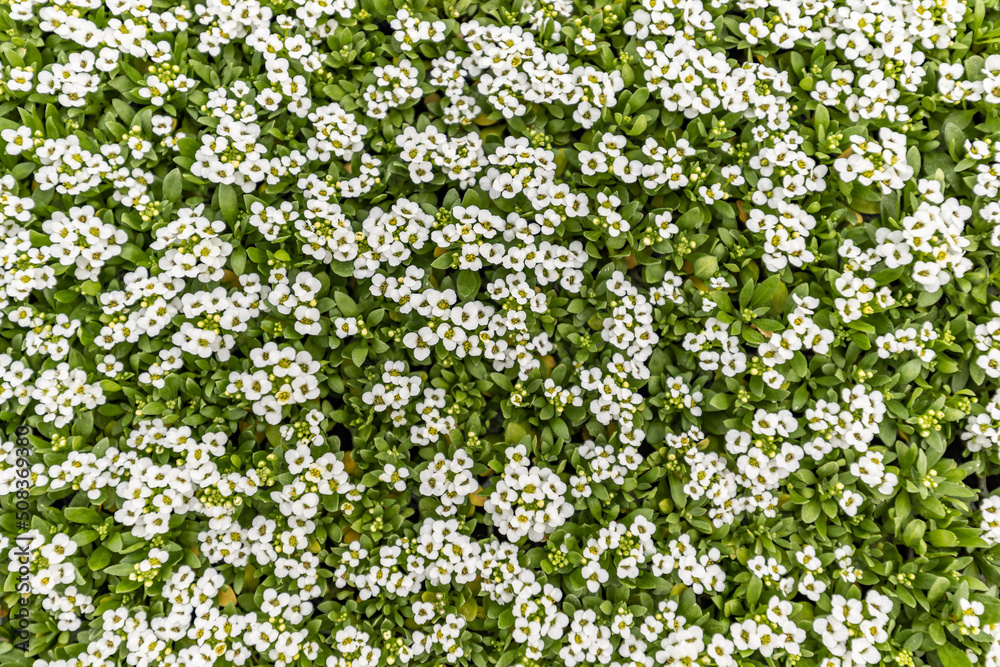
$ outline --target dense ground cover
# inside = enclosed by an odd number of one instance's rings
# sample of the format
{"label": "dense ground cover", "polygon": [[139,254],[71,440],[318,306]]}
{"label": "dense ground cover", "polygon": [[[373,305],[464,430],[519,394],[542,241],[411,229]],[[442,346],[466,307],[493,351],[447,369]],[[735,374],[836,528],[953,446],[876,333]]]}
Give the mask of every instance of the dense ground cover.
{"label": "dense ground cover", "polygon": [[648,0],[601,5],[563,0],[329,0],[275,1],[5,0],[0,7],[0,383],[2,528],[0,662],[43,667],[247,665],[706,666],[748,665],[994,667],[1000,666],[1000,496],[992,495],[1000,469],[1000,17],[995,0]]}

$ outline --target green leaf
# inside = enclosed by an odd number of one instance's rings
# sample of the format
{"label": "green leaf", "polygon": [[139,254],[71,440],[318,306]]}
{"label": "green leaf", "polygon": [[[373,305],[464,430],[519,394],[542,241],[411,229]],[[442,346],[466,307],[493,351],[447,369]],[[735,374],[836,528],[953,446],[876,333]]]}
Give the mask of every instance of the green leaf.
{"label": "green leaf", "polygon": [[530,436],[531,432],[530,424],[526,423],[513,422],[509,422],[505,429],[505,435],[504,439],[507,444],[517,444],[524,438]]}
{"label": "green leaf", "polygon": [[236,190],[233,185],[224,184],[219,186],[218,194],[219,198],[219,208],[224,220],[231,226],[235,223],[238,215],[238,206]]}
{"label": "green leaf", "polygon": [[571,436],[568,428],[565,422],[561,418],[555,417],[549,421],[549,425],[556,437],[568,442]]}
{"label": "green leaf", "polygon": [[247,262],[247,254],[245,249],[241,247],[236,247],[230,257],[230,265],[234,273],[239,276],[244,274]]}
{"label": "green leaf", "polygon": [[121,390],[121,386],[116,382],[112,380],[104,379],[100,382],[101,389],[106,393],[113,393]]}
{"label": "green leaf", "polygon": [[735,399],[733,395],[726,393],[718,393],[713,395],[709,402],[710,406],[720,411],[728,409]]}
{"label": "green leaf", "polygon": [[95,572],[103,570],[110,563],[111,557],[111,552],[102,546],[100,546],[92,553],[87,562],[87,566],[93,571]]}
{"label": "green leaf", "polygon": [[175,203],[181,199],[183,184],[181,172],[180,168],[174,168],[164,177],[162,188],[163,198],[168,201]]}
{"label": "green leaf", "polygon": [[900,369],[900,378],[897,386],[904,387],[908,385],[919,375],[922,368],[922,361],[917,357],[906,362]]}
{"label": "green leaf", "polygon": [[753,575],[750,580],[747,593],[747,606],[749,610],[755,609],[760,598],[763,588],[763,583],[761,579],[755,575]]}
{"label": "green leaf", "polygon": [[126,101],[119,98],[112,99],[112,106],[125,126],[130,127],[136,111]]}
{"label": "green leaf", "polygon": [[739,297],[739,308],[742,310],[748,307],[754,294],[755,284],[751,281],[747,281],[740,290]]}
{"label": "green leaf", "polygon": [[641,109],[649,99],[650,94],[647,88],[643,87],[635,90],[629,99],[626,112],[628,114],[632,114]]}
{"label": "green leaf", "polygon": [[717,258],[712,255],[706,255],[695,260],[693,264],[693,272],[696,277],[703,279],[707,279],[712,277],[717,273],[719,266]]}
{"label": "green leaf", "polygon": [[115,593],[126,593],[131,592],[139,588],[143,585],[140,580],[123,579],[117,585],[115,589]]}
{"label": "green leaf", "polygon": [[103,521],[97,511],[88,507],[67,507],[64,511],[64,515],[66,519],[74,523],[89,525],[100,525]]}
{"label": "green leaf", "polygon": [[458,274],[457,285],[457,290],[459,297],[463,300],[469,300],[474,298],[478,293],[481,286],[481,278],[478,272],[467,270],[463,270]]}
{"label": "green leaf", "polygon": [[116,564],[105,568],[104,573],[110,576],[126,577],[134,572],[135,572],[135,563],[118,563]]}
{"label": "green leaf", "polygon": [[507,392],[513,392],[514,387],[510,380],[504,375],[498,372],[491,372],[490,376],[496,386]]}
{"label": "green leaf", "polygon": [[815,124],[817,128],[821,128],[825,131],[830,125],[830,116],[829,111],[825,105],[821,104],[817,107],[815,114]]}
{"label": "green leaf", "polygon": [[937,649],[937,655],[944,667],[972,667],[972,662],[964,651],[949,643],[947,643]]}
{"label": "green leaf", "polygon": [[927,596],[928,601],[933,602],[939,599],[947,592],[950,587],[951,583],[949,579],[945,577],[935,577],[934,582],[928,591]]}
{"label": "green leaf", "polygon": [[356,317],[360,311],[358,305],[346,292],[337,290],[332,294],[339,310],[344,317]]}
{"label": "green leaf", "polygon": [[630,136],[637,136],[641,134],[646,130],[648,122],[646,115],[640,115],[635,120],[632,127],[625,132]]}
{"label": "green leaf", "polygon": [[754,290],[752,298],[749,305],[750,308],[757,308],[765,305],[770,304],[777,291],[779,286],[782,285],[780,275],[772,275],[762,282],[758,284]]}
{"label": "green leaf", "polygon": [[362,344],[355,348],[352,353],[352,361],[356,366],[361,367],[368,355],[368,348],[367,344]]}
{"label": "green leaf", "polygon": [[135,245],[130,243],[127,243],[122,246],[120,256],[130,262],[137,265],[145,265],[149,263],[149,257],[142,249]]}
{"label": "green leaf", "polygon": [[953,547],[958,546],[958,540],[955,534],[950,531],[942,529],[929,531],[926,535],[926,539],[932,546],[939,547]]}

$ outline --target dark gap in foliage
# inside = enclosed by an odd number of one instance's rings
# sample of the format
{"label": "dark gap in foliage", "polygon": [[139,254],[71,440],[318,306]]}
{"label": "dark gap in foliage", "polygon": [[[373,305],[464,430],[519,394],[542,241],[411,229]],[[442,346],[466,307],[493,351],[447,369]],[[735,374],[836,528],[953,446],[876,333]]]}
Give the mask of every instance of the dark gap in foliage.
{"label": "dark gap in foliage", "polygon": [[340,451],[345,452],[353,450],[354,448],[353,436],[351,430],[344,425],[337,423],[333,423],[328,429],[328,433],[338,438],[340,445]]}
{"label": "dark gap in foliage", "polygon": [[[980,489],[987,495],[1000,488],[1000,473],[991,475],[985,477],[985,488]],[[980,479],[984,479],[981,476]]]}

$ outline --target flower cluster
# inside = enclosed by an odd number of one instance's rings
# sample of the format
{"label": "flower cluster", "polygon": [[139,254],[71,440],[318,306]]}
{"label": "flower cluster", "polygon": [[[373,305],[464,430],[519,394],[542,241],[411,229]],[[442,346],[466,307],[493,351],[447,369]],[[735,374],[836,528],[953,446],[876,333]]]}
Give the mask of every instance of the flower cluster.
{"label": "flower cluster", "polygon": [[567,486],[553,469],[528,465],[527,450],[522,444],[505,452],[509,459],[502,472],[502,476],[484,506],[498,530],[510,540],[515,542],[525,536],[534,541],[542,541],[546,535],[565,523],[573,515],[574,507],[565,501]]}

